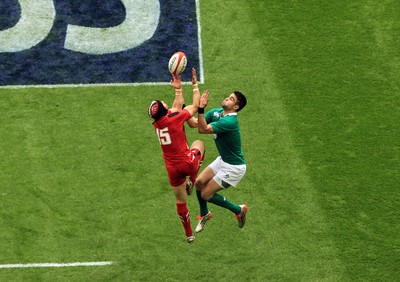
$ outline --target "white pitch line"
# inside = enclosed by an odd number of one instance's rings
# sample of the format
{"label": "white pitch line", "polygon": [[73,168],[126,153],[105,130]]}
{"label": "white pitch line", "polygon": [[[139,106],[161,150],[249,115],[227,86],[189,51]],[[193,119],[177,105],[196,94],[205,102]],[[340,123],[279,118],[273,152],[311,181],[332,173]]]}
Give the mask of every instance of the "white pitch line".
{"label": "white pitch line", "polygon": [[90,266],[103,266],[110,265],[113,263],[109,261],[104,261],[102,262],[83,262],[63,263],[38,263],[18,264],[0,264],[0,269],[5,268],[32,268],[57,267],[69,267]]}
{"label": "white pitch line", "polygon": [[202,44],[201,35],[201,27],[200,8],[200,0],[196,0],[196,11],[197,17],[198,35],[198,39],[199,57],[199,66],[201,71],[200,74],[200,79],[199,83],[203,84],[204,83],[205,83],[204,71],[203,64]]}

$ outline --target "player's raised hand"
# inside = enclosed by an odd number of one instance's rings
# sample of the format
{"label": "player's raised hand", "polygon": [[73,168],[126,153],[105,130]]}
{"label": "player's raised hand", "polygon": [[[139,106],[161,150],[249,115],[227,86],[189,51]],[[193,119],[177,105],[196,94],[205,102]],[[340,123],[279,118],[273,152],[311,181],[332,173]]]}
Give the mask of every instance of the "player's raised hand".
{"label": "player's raised hand", "polygon": [[201,96],[200,101],[199,107],[204,108],[207,106],[209,98],[209,91],[207,90],[205,90]]}
{"label": "player's raised hand", "polygon": [[197,83],[197,73],[195,68],[193,66],[192,71],[192,85],[198,84]]}
{"label": "player's raised hand", "polygon": [[180,75],[176,74],[172,74],[172,79],[170,81],[171,86],[176,89],[180,89],[182,88],[182,84]]}

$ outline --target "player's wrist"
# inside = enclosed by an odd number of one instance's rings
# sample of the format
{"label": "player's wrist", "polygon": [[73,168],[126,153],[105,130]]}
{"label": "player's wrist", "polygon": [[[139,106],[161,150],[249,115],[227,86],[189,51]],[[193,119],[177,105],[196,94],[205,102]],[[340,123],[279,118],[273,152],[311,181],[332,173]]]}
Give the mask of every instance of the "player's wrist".
{"label": "player's wrist", "polygon": [[182,88],[176,88],[175,91],[175,95],[180,96],[182,95]]}
{"label": "player's wrist", "polygon": [[205,108],[206,107],[199,107],[198,110],[198,114],[204,114]]}

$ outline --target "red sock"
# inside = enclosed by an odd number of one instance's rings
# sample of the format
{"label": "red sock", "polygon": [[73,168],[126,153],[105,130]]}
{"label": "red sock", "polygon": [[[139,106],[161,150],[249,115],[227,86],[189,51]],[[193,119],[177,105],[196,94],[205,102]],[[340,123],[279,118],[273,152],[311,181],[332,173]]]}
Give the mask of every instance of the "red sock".
{"label": "red sock", "polygon": [[185,230],[186,236],[189,236],[193,234],[192,229],[190,223],[190,219],[189,212],[188,210],[185,202],[176,202],[177,212]]}

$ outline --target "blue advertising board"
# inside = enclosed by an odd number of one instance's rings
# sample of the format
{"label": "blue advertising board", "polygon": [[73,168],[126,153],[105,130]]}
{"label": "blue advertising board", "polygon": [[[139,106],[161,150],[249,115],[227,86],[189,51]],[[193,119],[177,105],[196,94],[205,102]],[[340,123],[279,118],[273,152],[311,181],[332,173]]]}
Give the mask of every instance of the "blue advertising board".
{"label": "blue advertising board", "polygon": [[153,83],[169,83],[170,75],[167,67],[170,56],[178,50],[186,53],[188,60],[187,70],[182,74],[183,80],[189,81],[191,76],[190,68],[195,66],[201,78],[201,51],[196,0],[68,0],[2,0],[0,4],[0,86],[110,84]]}

